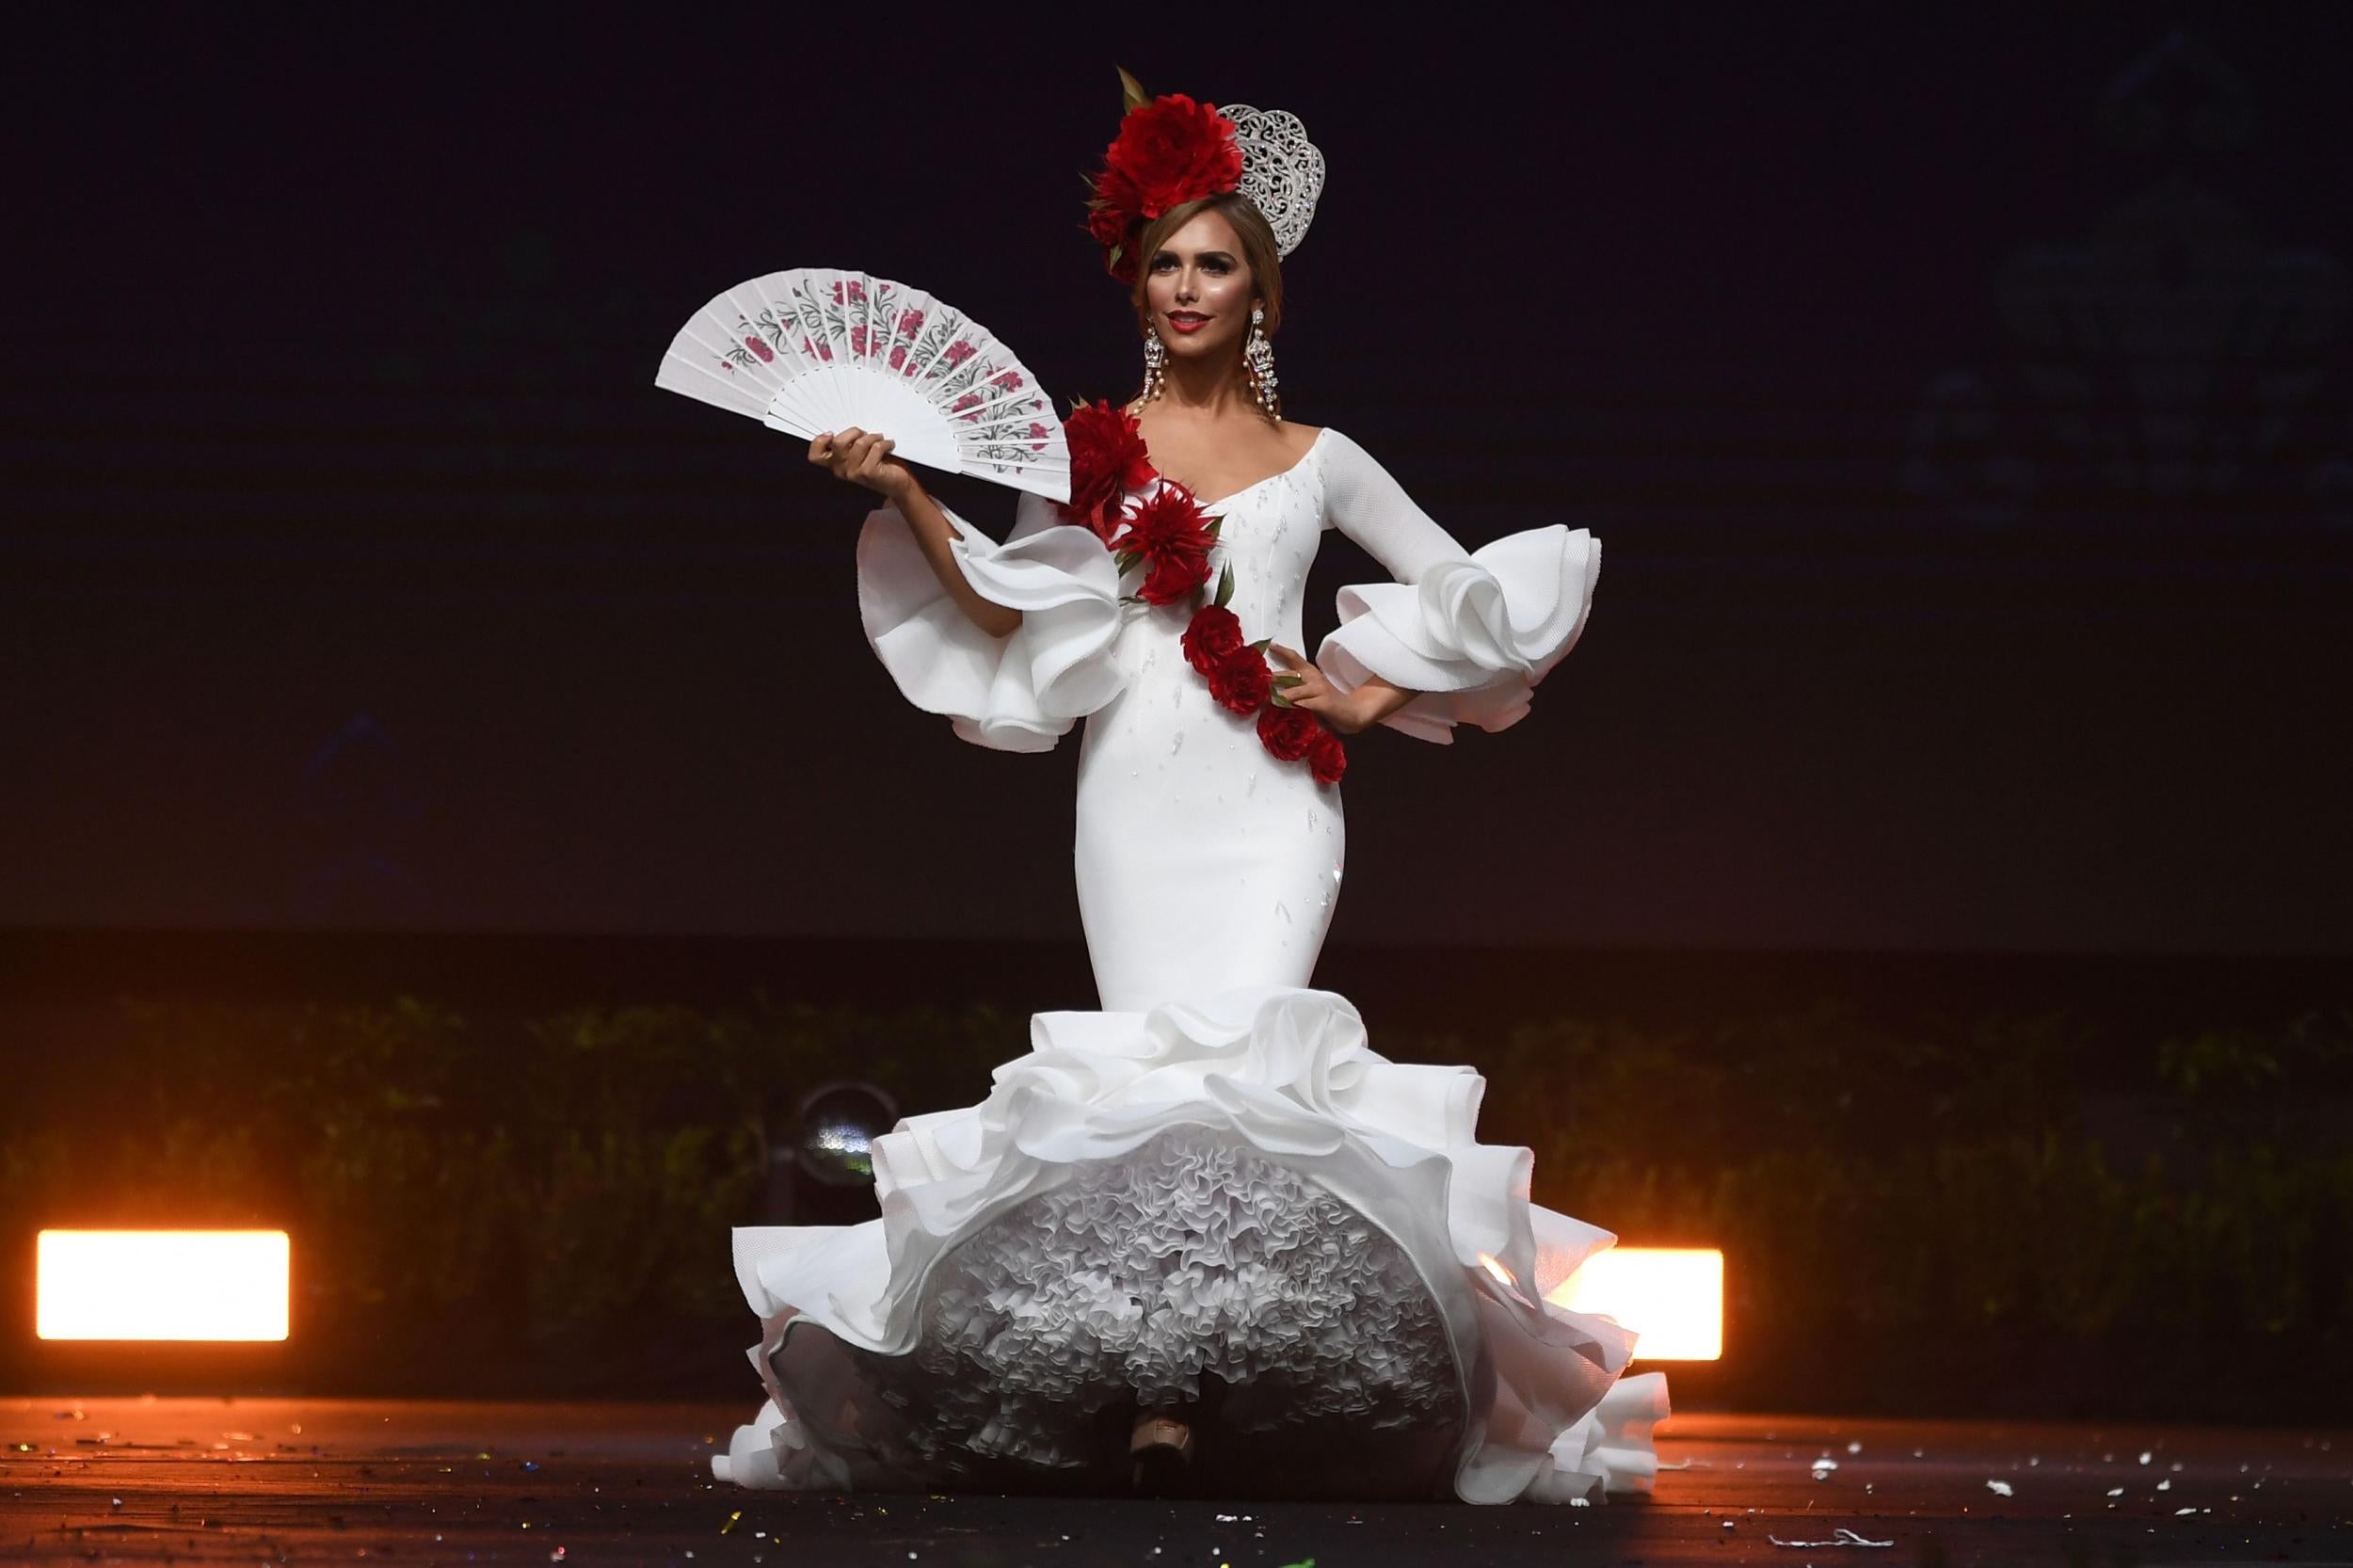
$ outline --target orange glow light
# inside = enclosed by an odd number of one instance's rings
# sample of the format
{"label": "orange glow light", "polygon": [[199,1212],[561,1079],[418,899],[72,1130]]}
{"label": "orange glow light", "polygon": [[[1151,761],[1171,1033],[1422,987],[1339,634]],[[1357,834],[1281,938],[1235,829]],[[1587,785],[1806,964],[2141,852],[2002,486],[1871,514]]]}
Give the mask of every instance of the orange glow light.
{"label": "orange glow light", "polygon": [[289,1336],[290,1239],[284,1231],[44,1231],[38,1235],[36,1257],[37,1336],[45,1340],[284,1340]]}
{"label": "orange glow light", "polygon": [[1590,1256],[1578,1270],[1546,1294],[1547,1301],[1574,1311],[1607,1315],[1638,1334],[1637,1360],[1718,1360],[1722,1354],[1723,1257],[1720,1250],[1613,1247]]}

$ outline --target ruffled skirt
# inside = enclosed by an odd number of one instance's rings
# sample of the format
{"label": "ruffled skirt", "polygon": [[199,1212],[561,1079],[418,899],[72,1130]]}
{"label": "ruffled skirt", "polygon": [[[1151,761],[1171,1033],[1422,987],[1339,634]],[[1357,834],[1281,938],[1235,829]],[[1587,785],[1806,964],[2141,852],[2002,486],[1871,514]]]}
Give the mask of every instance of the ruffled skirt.
{"label": "ruffled skirt", "polygon": [[1139,1410],[1174,1410],[1193,1428],[1195,1480],[1220,1495],[1564,1501],[1648,1489],[1657,1466],[1649,1429],[1667,1410],[1663,1377],[1623,1377],[1633,1336],[1606,1318],[1570,1312],[1546,1299],[1609,1235],[1529,1202],[1529,1151],[1474,1141],[1483,1080],[1468,1067],[1395,1064],[1369,1049],[1355,1008],[1331,991],[1267,984],[1142,1013],[1045,1013],[1032,1018],[1032,1051],[997,1069],[994,1092],[977,1107],[906,1119],[873,1149],[881,1219],[850,1227],[752,1227],[735,1232],[737,1275],[764,1332],[750,1352],[770,1398],[712,1464],[718,1477],[754,1487],[1126,1491],[1128,1432]]}

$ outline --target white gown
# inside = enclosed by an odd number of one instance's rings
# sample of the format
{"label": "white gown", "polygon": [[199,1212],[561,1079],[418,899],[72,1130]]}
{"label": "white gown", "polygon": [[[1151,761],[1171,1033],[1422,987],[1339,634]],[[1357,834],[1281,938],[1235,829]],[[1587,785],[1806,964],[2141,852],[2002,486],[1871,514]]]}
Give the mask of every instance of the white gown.
{"label": "white gown", "polygon": [[[871,514],[856,551],[867,636],[905,696],[977,744],[1042,752],[1085,717],[1076,808],[1075,880],[1102,1011],[1035,1014],[1031,1053],[1000,1066],[981,1106],[906,1118],[872,1149],[881,1219],[850,1227],[754,1227],[735,1231],[736,1273],[765,1331],[750,1353],[771,1398],[713,1470],[749,1486],[1120,1489],[1128,1427],[1139,1405],[1185,1406],[1203,1479],[1225,1493],[1561,1501],[1648,1488],[1657,1466],[1649,1430],[1667,1411],[1662,1376],[1623,1377],[1633,1336],[1544,1299],[1611,1236],[1529,1203],[1530,1151],[1475,1142],[1483,1080],[1469,1067],[1392,1064],[1372,1050],[1355,1008],[1310,982],[1346,866],[1340,790],[1266,752],[1250,719],[1221,709],[1178,648],[1190,607],[1124,603],[1112,555],[1093,533],[1025,495],[1006,543],[994,545],[960,517],[952,554],[979,595],[1024,612],[1018,630],[988,637],[946,595],[896,511]],[[1242,634],[1302,647],[1305,584],[1324,528],[1338,527],[1398,580],[1346,587],[1316,663],[1344,691],[1374,675],[1420,694],[1383,722],[1443,744],[1457,722],[1503,729],[1581,632],[1600,563],[1598,540],[1555,523],[1464,552],[1356,442],[1327,427],[1293,468],[1204,506],[1224,519],[1211,566],[1231,562]]]}

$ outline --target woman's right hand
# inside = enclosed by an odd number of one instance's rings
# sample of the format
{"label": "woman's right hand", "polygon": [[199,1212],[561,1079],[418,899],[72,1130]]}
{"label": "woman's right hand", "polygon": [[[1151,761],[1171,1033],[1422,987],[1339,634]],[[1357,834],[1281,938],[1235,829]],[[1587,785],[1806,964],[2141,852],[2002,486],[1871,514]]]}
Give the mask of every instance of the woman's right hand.
{"label": "woman's right hand", "polygon": [[874,491],[896,503],[904,500],[920,486],[907,463],[888,456],[896,444],[880,435],[850,427],[842,431],[823,433],[813,440],[808,452],[808,460],[824,468],[835,476]]}

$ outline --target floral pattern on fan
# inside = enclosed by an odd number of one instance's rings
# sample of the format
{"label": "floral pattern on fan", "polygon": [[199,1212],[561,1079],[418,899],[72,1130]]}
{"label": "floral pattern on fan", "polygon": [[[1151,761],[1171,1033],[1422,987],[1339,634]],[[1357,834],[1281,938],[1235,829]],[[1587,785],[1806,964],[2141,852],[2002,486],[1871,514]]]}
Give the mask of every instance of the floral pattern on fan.
{"label": "floral pattern on fan", "polygon": [[993,478],[1060,500],[1067,495],[1068,454],[1053,407],[1012,351],[966,313],[920,290],[888,280],[825,269],[802,269],[752,280],[716,298],[675,338],[656,384],[805,436],[853,426],[888,433],[903,459]]}

